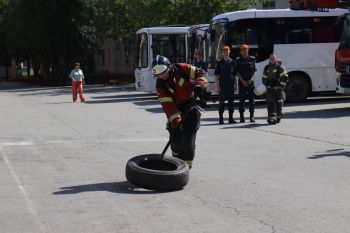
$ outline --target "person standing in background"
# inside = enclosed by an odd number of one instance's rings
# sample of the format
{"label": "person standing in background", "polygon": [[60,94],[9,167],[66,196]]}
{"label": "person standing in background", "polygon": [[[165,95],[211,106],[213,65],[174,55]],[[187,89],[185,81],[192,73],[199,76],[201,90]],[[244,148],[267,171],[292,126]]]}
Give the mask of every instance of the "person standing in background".
{"label": "person standing in background", "polygon": [[264,68],[262,79],[263,84],[265,85],[267,89],[266,94],[266,98],[268,114],[268,118],[267,120],[268,124],[275,124],[280,122],[283,116],[282,110],[284,99],[283,97],[284,91],[288,81],[288,75],[281,61],[278,61],[275,54],[271,54],[269,58],[269,63]]}
{"label": "person standing in background", "polygon": [[70,77],[72,80],[72,94],[73,102],[75,103],[77,99],[77,94],[79,94],[79,97],[82,103],[83,101],[84,103],[85,99],[83,91],[84,77],[82,70],[80,68],[80,63],[76,62],[78,63],[75,63],[75,68],[71,71],[70,76]]}
{"label": "person standing in background", "polygon": [[215,75],[217,92],[219,93],[219,124],[224,124],[223,115],[225,108],[225,101],[228,100],[228,110],[229,114],[228,123],[233,124],[237,122],[233,119],[234,107],[234,90],[235,82],[236,68],[236,64],[234,60],[230,58],[229,54],[230,54],[230,46],[223,46],[222,50],[223,54],[223,58],[217,63],[214,74]]}
{"label": "person standing in background", "polygon": [[239,80],[239,102],[240,120],[241,124],[245,122],[244,116],[245,106],[245,101],[248,96],[249,102],[250,122],[255,122],[254,115],[255,107],[254,86],[254,82],[256,71],[257,71],[256,66],[255,57],[249,55],[249,48],[247,44],[242,44],[240,47],[240,51],[241,55],[236,59],[237,65],[237,76]]}

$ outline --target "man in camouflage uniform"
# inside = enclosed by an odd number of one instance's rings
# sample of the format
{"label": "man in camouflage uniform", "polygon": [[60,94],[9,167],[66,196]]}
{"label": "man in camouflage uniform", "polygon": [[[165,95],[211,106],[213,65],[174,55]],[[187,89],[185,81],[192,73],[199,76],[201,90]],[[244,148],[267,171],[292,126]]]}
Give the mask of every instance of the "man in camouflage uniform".
{"label": "man in camouflage uniform", "polygon": [[284,67],[281,63],[277,58],[275,54],[271,54],[269,58],[269,64],[265,66],[262,77],[262,81],[264,85],[266,85],[267,90],[266,93],[266,98],[268,114],[268,118],[267,120],[269,124],[275,124],[280,122],[283,116],[282,112],[282,108],[285,96],[284,92],[288,79],[288,75]]}

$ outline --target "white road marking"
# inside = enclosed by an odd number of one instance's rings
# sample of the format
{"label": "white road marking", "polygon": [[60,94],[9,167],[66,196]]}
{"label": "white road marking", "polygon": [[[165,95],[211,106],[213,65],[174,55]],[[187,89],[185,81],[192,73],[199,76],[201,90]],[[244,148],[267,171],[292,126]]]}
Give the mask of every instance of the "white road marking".
{"label": "white road marking", "polygon": [[166,141],[169,139],[167,138],[150,138],[146,139],[131,139],[111,140],[97,140],[99,141],[93,140],[35,140],[21,141],[1,142],[0,141],[0,146],[28,146],[36,144],[40,144],[57,143],[77,143],[96,142],[140,142],[159,141]]}
{"label": "white road marking", "polygon": [[16,184],[24,198],[24,200],[31,215],[32,215],[37,226],[42,232],[44,228],[38,217],[38,214],[35,208],[33,203],[17,175],[11,164],[11,162],[6,154],[7,153],[2,152],[4,162],[10,171],[13,178]]}

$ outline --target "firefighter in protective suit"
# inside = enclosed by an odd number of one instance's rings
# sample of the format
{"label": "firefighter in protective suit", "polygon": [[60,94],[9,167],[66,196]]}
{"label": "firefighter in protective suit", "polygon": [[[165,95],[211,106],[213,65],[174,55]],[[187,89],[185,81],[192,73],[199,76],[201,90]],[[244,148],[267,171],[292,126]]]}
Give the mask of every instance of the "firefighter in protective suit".
{"label": "firefighter in protective suit", "polygon": [[200,125],[200,113],[195,106],[196,106],[196,100],[200,100],[204,95],[205,89],[207,85],[207,79],[204,77],[201,69],[188,64],[180,63],[171,64],[167,58],[163,56],[157,55],[153,61],[152,70],[153,75],[157,78],[156,85],[156,89],[159,100],[168,119],[168,128],[170,135],[171,149],[174,157],[179,158],[187,162],[191,169],[195,153],[195,147],[196,135]]}
{"label": "firefighter in protective suit", "polygon": [[271,54],[269,58],[269,64],[265,66],[262,77],[262,81],[264,85],[265,85],[267,89],[266,94],[266,100],[267,104],[268,116],[267,122],[270,124],[275,124],[280,122],[283,116],[282,112],[282,108],[285,97],[284,91],[288,80],[288,75],[284,67],[281,63],[277,58],[275,54]]}

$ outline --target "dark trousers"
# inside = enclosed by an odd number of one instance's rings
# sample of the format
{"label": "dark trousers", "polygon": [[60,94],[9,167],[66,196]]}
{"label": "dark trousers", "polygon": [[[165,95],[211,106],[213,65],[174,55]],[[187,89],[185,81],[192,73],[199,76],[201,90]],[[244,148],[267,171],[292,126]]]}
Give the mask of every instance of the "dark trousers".
{"label": "dark trousers", "polygon": [[233,114],[234,110],[234,90],[223,90],[220,92],[219,99],[219,113],[221,116],[224,112],[225,108],[225,102],[227,99],[228,103],[228,110],[230,114]]}
{"label": "dark trousers", "polygon": [[266,94],[266,98],[268,114],[268,117],[272,117],[281,119],[282,118],[282,114],[283,100],[282,93],[284,92],[280,89],[268,88]]}
{"label": "dark trousers", "polygon": [[197,132],[200,126],[200,120],[201,114],[195,109],[194,109],[183,119],[182,126],[182,135],[175,134],[174,135],[170,129],[171,150],[178,155],[175,156],[186,161],[191,161],[194,159],[195,155],[195,150],[196,144],[195,146]]}
{"label": "dark trousers", "polygon": [[239,110],[240,112],[244,112],[245,110],[245,101],[248,97],[249,101],[249,110],[251,113],[254,112],[255,106],[254,90],[254,86],[253,84],[249,85],[251,86],[245,87],[241,84],[239,86]]}

